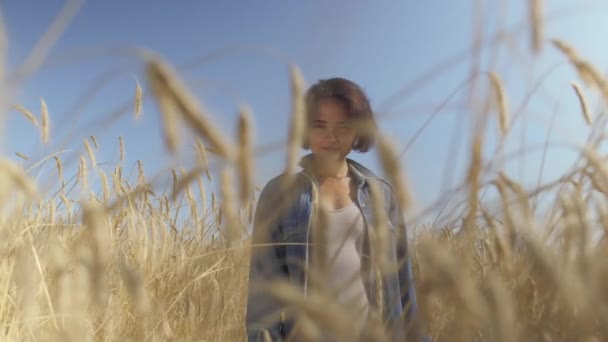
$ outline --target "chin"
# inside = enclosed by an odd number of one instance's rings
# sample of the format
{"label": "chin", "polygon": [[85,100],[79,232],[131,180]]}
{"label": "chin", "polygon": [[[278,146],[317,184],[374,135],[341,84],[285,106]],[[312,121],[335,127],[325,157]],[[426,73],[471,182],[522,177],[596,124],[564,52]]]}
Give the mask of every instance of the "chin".
{"label": "chin", "polygon": [[313,153],[316,157],[327,160],[340,160],[346,157],[346,155],[341,151],[333,151],[321,150]]}

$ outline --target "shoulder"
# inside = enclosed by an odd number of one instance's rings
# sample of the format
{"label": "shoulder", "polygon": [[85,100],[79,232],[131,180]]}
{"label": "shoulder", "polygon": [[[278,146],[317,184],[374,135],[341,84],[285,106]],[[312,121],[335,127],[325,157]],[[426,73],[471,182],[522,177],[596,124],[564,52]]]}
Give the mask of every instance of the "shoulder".
{"label": "shoulder", "polygon": [[[260,197],[264,197],[268,196],[272,194],[283,194],[285,189],[284,188],[285,182],[287,179],[287,174],[284,172],[270,179],[263,187],[261,192]],[[303,177],[300,173],[296,173],[296,182],[300,185],[303,181]]]}
{"label": "shoulder", "polygon": [[393,188],[390,182],[384,178],[378,175],[374,172],[360,163],[354,161],[350,161],[354,167],[368,183],[372,183],[379,187],[385,191],[392,192]]}
{"label": "shoulder", "polygon": [[392,184],[386,179],[378,175],[366,167],[359,163],[353,162],[354,167],[365,180],[368,187],[368,191],[374,191],[376,190],[380,191],[381,195],[384,200],[384,202],[388,207],[392,207],[396,205],[396,195]]}
{"label": "shoulder", "polygon": [[393,188],[392,184],[384,178],[376,176],[377,177],[371,177],[367,179],[368,183],[373,184],[382,193],[383,197],[387,204],[392,205],[396,204],[396,195]]}
{"label": "shoulder", "polygon": [[267,182],[264,186],[262,192],[274,189],[274,188],[278,187],[285,178],[285,173],[278,174],[280,175],[275,176],[268,181]]}
{"label": "shoulder", "polygon": [[283,181],[285,178],[285,174],[283,173],[273,177],[263,186],[261,191],[259,195],[259,201],[267,201],[271,198],[278,197],[281,191]]}

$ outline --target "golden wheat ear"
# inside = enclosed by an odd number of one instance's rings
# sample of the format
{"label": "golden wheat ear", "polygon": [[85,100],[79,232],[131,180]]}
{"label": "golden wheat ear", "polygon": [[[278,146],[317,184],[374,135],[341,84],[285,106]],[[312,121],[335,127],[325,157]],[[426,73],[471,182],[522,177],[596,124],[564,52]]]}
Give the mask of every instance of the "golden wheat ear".
{"label": "golden wheat ear", "polygon": [[169,64],[159,59],[150,61],[147,65],[147,77],[152,91],[159,106],[165,127],[165,139],[171,151],[175,151],[179,143],[177,118],[187,124],[189,128],[201,137],[208,141],[215,150],[218,155],[228,160],[233,160],[234,156],[234,148],[227,139],[225,139],[220,130],[211,122],[194,96],[179,77]]}
{"label": "golden wheat ear", "polygon": [[505,93],[504,87],[501,79],[494,71],[489,74],[494,91],[496,95],[496,100],[498,108],[499,127],[502,136],[505,137],[509,128],[509,112],[507,99]]}
{"label": "golden wheat ear", "polygon": [[137,81],[135,93],[134,107],[135,117],[138,121],[141,117],[143,111],[142,106],[143,108],[143,91],[141,85]]}
{"label": "golden wheat ear", "polygon": [[588,124],[586,125],[592,125],[592,121],[591,116],[589,112],[587,101],[585,95],[579,85],[574,82],[571,82],[571,85],[579,101],[579,104],[581,108],[581,113],[585,122]]}
{"label": "golden wheat ear", "polygon": [[532,51],[537,54],[539,53],[542,47],[543,40],[544,36],[544,26],[543,9],[545,0],[529,0],[529,20],[531,29],[530,32]]}
{"label": "golden wheat ear", "polygon": [[48,108],[46,102],[41,97],[40,101],[41,107],[41,134],[43,143],[48,143],[49,139],[50,130],[50,126]]}
{"label": "golden wheat ear", "polygon": [[237,163],[239,186],[239,198],[242,205],[246,205],[251,198],[251,196],[253,189],[253,146],[251,110],[247,107],[243,107],[239,113],[238,128],[238,139],[239,143],[238,150]]}
{"label": "golden wheat ear", "polygon": [[32,113],[24,107],[20,105],[16,104],[12,108],[16,110],[20,113],[29,121],[35,126],[38,127],[39,125],[38,121],[34,115],[33,113]]}

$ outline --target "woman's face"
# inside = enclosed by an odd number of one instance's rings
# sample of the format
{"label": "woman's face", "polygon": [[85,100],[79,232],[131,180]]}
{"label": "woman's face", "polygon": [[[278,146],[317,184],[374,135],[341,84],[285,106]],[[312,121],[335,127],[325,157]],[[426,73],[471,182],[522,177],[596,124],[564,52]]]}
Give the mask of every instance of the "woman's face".
{"label": "woman's face", "polygon": [[346,108],[344,104],[338,100],[330,98],[318,100],[308,132],[308,139],[310,148],[314,156],[322,159],[339,161],[347,156],[351,152],[354,141],[356,138],[356,131],[352,121],[348,116]]}

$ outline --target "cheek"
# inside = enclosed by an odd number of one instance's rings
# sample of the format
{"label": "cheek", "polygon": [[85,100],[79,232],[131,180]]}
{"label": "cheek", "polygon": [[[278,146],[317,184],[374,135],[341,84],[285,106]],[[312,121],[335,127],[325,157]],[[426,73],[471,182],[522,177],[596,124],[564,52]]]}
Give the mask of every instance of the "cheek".
{"label": "cheek", "polygon": [[321,140],[320,136],[319,134],[315,134],[314,131],[310,130],[307,134],[307,140],[311,148],[318,146]]}
{"label": "cheek", "polygon": [[352,132],[354,133],[349,133],[344,135],[341,140],[342,141],[344,145],[352,146],[356,138],[356,133]]}

